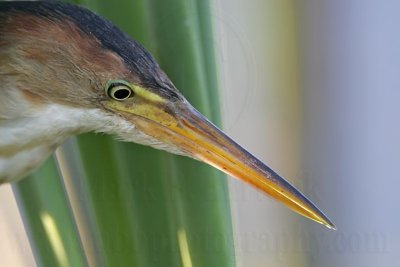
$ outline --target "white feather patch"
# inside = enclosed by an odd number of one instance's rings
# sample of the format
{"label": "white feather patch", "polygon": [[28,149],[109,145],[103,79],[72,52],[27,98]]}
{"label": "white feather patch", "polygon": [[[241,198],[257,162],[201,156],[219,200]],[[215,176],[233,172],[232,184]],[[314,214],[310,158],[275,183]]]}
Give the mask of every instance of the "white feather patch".
{"label": "white feather patch", "polygon": [[29,113],[21,114],[17,117],[0,120],[0,182],[15,180],[20,178],[28,174],[38,167],[56,148],[70,136],[90,131],[106,133],[117,136],[121,140],[138,143],[167,151],[176,154],[185,154],[180,150],[174,146],[163,143],[137,130],[133,124],[117,115],[97,109],[88,109],[67,107],[59,104],[50,104],[52,105],[43,106],[38,109],[29,108]]}

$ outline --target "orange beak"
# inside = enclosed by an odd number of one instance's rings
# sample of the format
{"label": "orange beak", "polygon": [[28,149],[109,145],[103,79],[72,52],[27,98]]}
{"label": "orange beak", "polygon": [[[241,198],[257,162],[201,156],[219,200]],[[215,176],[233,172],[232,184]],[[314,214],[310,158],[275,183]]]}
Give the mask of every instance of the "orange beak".
{"label": "orange beak", "polygon": [[274,198],[296,212],[329,228],[335,229],[334,225],[315,205],[284,179],[236,143],[203,116],[188,103],[184,102],[183,103],[175,104],[174,108],[168,109],[164,107],[150,105],[146,107],[146,114],[139,114],[135,112],[135,116],[129,116],[130,120],[134,121],[136,127],[147,134],[168,145],[177,148],[184,154],[204,162],[224,172],[249,184]]}

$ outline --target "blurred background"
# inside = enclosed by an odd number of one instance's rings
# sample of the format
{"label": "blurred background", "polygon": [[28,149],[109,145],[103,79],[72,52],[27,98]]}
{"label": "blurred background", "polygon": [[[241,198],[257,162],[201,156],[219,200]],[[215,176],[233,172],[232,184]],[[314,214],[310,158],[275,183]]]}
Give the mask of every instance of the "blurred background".
{"label": "blurred background", "polygon": [[[223,129],[239,143],[288,180],[314,201],[336,224],[338,231],[329,230],[297,215],[246,185],[233,179],[228,179],[229,203],[221,199],[208,201],[217,206],[213,215],[219,223],[223,243],[210,241],[202,244],[203,253],[197,254],[188,259],[183,257],[166,265],[154,262],[123,266],[237,266],[241,267],[286,266],[400,266],[400,230],[400,217],[398,189],[400,180],[397,168],[400,163],[400,104],[400,35],[398,31],[400,1],[324,0],[297,1],[287,0],[210,0],[208,19],[199,23],[212,22],[212,35],[191,35],[187,37],[213,51],[218,73],[219,101]],[[0,250],[1,266],[36,266],[40,260],[40,248],[31,231],[25,231],[24,224],[29,224],[29,212],[18,213],[18,205],[24,205],[20,190],[7,185],[0,187]],[[81,194],[75,180],[66,178],[63,185],[71,202],[71,210],[78,230],[85,257],[83,266],[113,266],[97,262],[103,251],[94,249],[97,235],[104,238],[100,233],[90,233],[90,224],[81,218],[91,207],[80,207]],[[61,266],[80,266],[69,261],[70,253],[62,237],[54,233],[58,223],[42,214],[41,221]],[[71,140],[57,155],[58,166],[64,176],[80,176],[76,166],[70,159],[77,141]],[[157,53],[156,44],[150,40],[146,45],[163,64],[162,52]],[[83,3],[100,11],[110,7],[95,1]],[[196,255],[214,255],[207,265],[202,265]],[[187,234],[178,231],[177,243],[182,256],[182,240]],[[177,252],[170,243],[172,250],[163,250],[165,259]],[[198,4],[197,12],[189,15],[201,17],[204,11]],[[152,257],[157,258],[159,252],[153,250]],[[154,7],[162,2],[150,1]],[[186,218],[187,212],[176,216]],[[190,255],[190,241],[186,253]],[[216,260],[216,255],[227,260]],[[222,183],[220,192],[226,192]],[[128,3],[135,0],[114,2]]]}

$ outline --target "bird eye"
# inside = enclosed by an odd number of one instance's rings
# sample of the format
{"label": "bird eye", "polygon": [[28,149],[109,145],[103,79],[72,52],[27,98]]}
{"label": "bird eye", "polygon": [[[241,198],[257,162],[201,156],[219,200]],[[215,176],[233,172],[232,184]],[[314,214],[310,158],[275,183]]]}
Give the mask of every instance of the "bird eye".
{"label": "bird eye", "polygon": [[107,82],[106,91],[107,95],[113,99],[116,100],[120,101],[125,100],[132,96],[133,92],[130,86],[126,83],[122,81],[113,81],[108,83]]}

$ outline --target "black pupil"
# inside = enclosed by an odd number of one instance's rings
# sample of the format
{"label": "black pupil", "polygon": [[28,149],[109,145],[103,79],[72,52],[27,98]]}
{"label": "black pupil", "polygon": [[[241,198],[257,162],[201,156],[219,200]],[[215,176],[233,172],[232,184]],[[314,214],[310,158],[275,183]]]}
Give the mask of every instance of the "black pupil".
{"label": "black pupil", "polygon": [[128,98],[130,94],[130,90],[128,89],[119,89],[114,92],[114,97],[117,99],[122,100]]}

